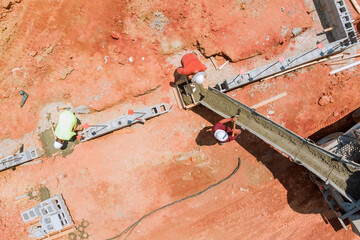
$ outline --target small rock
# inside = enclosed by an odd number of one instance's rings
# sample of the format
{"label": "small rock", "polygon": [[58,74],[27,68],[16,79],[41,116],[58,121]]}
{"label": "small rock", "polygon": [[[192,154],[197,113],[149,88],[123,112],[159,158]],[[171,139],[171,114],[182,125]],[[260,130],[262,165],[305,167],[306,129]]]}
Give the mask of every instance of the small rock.
{"label": "small rock", "polygon": [[268,115],[272,115],[276,113],[274,112],[276,111],[270,110],[268,111]]}
{"label": "small rock", "polygon": [[267,54],[265,57],[266,60],[270,60],[270,58]]}
{"label": "small rock", "polygon": [[51,45],[45,49],[44,52],[46,54],[48,54],[52,53],[52,52],[54,48],[54,47],[55,46]]}
{"label": "small rock", "polygon": [[129,61],[131,64],[134,60],[134,58],[132,57],[131,58],[130,56]]}
{"label": "small rock", "polygon": [[240,10],[245,10],[246,8],[246,3],[244,2],[242,2],[240,6]]}
{"label": "small rock", "polygon": [[270,37],[268,36],[266,36],[266,41],[269,41],[270,39]]}
{"label": "small rock", "polygon": [[22,1],[20,0],[15,0],[16,3],[20,3]]}
{"label": "small rock", "polygon": [[171,70],[167,68],[165,70],[164,68],[164,73],[165,75],[169,75]]}
{"label": "small rock", "polygon": [[339,112],[338,111],[334,111],[333,114],[334,117],[338,117],[339,116]]}
{"label": "small rock", "polygon": [[31,51],[29,55],[33,57],[35,57],[37,55],[37,51],[32,51],[32,53]]}
{"label": "small rock", "polygon": [[39,63],[44,60],[44,59],[45,58],[40,55],[36,55],[35,58],[35,60]]}
{"label": "small rock", "polygon": [[60,77],[63,81],[74,69],[71,67],[66,67],[60,74]]}
{"label": "small rock", "polygon": [[213,32],[217,32],[218,30],[217,26],[214,24],[211,25],[211,29]]}
{"label": "small rock", "polygon": [[118,33],[114,32],[112,32],[111,35],[112,38],[116,40],[117,40],[121,37],[120,36]]}
{"label": "small rock", "polygon": [[295,36],[299,35],[302,31],[302,28],[300,27],[296,27],[298,28],[293,28],[292,30],[292,34]]}
{"label": "small rock", "polygon": [[325,95],[326,96],[322,96],[318,101],[318,104],[321,106],[323,106],[329,103],[331,99],[330,98],[329,96]]}
{"label": "small rock", "polygon": [[68,92],[67,92],[63,94],[63,98],[66,99],[70,99],[71,98],[71,94]]}
{"label": "small rock", "polygon": [[284,42],[284,39],[282,38],[280,39],[278,40],[280,41],[278,41],[281,46]]}
{"label": "small rock", "polygon": [[202,123],[201,126],[203,128],[205,128],[206,124],[205,126],[205,123]]}

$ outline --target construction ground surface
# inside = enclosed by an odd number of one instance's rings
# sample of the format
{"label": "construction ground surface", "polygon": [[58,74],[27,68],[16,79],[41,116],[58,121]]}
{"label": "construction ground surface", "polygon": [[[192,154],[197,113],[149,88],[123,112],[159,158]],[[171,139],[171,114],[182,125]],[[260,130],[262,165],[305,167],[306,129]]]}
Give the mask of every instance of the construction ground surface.
{"label": "construction ground surface", "polygon": [[[61,193],[76,226],[84,219],[90,223],[86,230],[91,240],[109,239],[117,235],[145,214],[162,206],[200,191],[226,177],[235,169],[239,156],[242,162],[239,171],[228,180],[202,194],[159,211],[143,220],[133,231],[128,239],[352,239],[358,238],[351,230],[346,231],[336,222],[316,185],[311,182],[305,168],[297,165],[250,133],[243,131],[237,140],[223,146],[217,145],[208,131],[221,117],[201,106],[186,111],[178,108],[170,84],[174,79],[173,74],[184,54],[195,51],[207,68],[207,81],[211,86],[237,74],[241,68],[248,70],[268,64],[282,56],[291,56],[315,47],[323,29],[312,0],[286,0],[148,1],[22,0],[2,0],[0,20],[0,127],[0,157],[7,157],[19,143],[25,143],[25,149],[44,146],[39,137],[51,128],[46,117],[51,112],[52,121],[56,123],[58,115],[57,107],[87,105],[92,113],[76,116],[84,123],[94,124],[104,122],[134,110],[164,102],[173,106],[170,112],[147,121],[144,125],[137,124],[96,139],[72,146],[69,152],[41,158],[42,163],[18,167],[0,172],[0,240],[27,239],[29,225],[22,221],[20,213],[38,204],[43,198]],[[343,130],[351,125],[349,114],[360,106],[359,66],[329,77],[331,69],[344,65],[317,64],[283,76],[252,84],[226,93],[249,107],[286,91],[287,96],[259,108],[259,112],[303,137],[316,139],[334,130]],[[30,95],[24,106],[20,109],[20,89]],[[210,60],[211,55],[219,67],[227,60],[231,61],[220,71],[216,71]],[[346,2],[354,20],[359,18],[350,3]],[[113,32],[118,35],[118,40],[111,37]],[[27,198],[16,198],[24,194]]]}

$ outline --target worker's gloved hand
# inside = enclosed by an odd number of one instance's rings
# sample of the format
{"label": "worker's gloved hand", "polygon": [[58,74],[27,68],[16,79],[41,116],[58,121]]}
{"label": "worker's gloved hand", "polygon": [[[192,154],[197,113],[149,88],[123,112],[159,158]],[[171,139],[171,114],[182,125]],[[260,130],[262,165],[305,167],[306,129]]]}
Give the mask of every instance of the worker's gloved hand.
{"label": "worker's gloved hand", "polygon": [[196,74],[196,73],[204,71],[207,69],[205,65],[201,63],[201,62],[196,55],[192,53],[188,53],[182,57],[181,64],[182,62],[182,68],[178,68],[177,71],[179,74],[184,75]]}

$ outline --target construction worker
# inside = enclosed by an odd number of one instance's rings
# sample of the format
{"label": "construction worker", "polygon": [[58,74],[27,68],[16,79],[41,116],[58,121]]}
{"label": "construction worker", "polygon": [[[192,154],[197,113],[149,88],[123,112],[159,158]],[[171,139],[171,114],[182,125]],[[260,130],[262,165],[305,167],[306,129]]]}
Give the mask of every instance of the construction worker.
{"label": "construction worker", "polygon": [[216,141],[221,145],[234,140],[238,137],[241,132],[241,130],[240,129],[236,129],[234,124],[234,128],[232,129],[224,124],[228,123],[229,122],[233,122],[235,123],[237,120],[236,116],[232,118],[226,118],[220,121],[214,125],[212,132],[212,134]]}
{"label": "construction worker", "polygon": [[206,75],[204,71],[207,69],[205,65],[201,63],[201,62],[195,53],[188,53],[183,56],[181,60],[182,68],[177,68],[177,73],[183,75],[187,76],[191,81],[191,82],[201,84],[204,82],[205,75]]}
{"label": "construction worker", "polygon": [[55,130],[55,135],[56,139],[54,142],[54,149],[58,149],[62,148],[65,141],[69,141],[75,134],[76,136],[75,130],[82,130],[82,126],[77,124],[77,119],[75,115],[71,112],[68,110],[62,112],[59,116],[59,120]]}

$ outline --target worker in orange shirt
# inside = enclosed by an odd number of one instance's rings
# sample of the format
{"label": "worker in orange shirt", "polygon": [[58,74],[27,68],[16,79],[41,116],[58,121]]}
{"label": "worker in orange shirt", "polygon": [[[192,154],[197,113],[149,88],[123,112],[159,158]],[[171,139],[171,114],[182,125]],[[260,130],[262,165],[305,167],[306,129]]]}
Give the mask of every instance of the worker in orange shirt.
{"label": "worker in orange shirt", "polygon": [[192,53],[188,53],[183,56],[181,60],[182,67],[177,69],[177,73],[183,75],[187,76],[191,81],[191,82],[195,83],[202,84],[206,75],[204,71],[208,68],[199,60],[199,59],[196,54]]}

